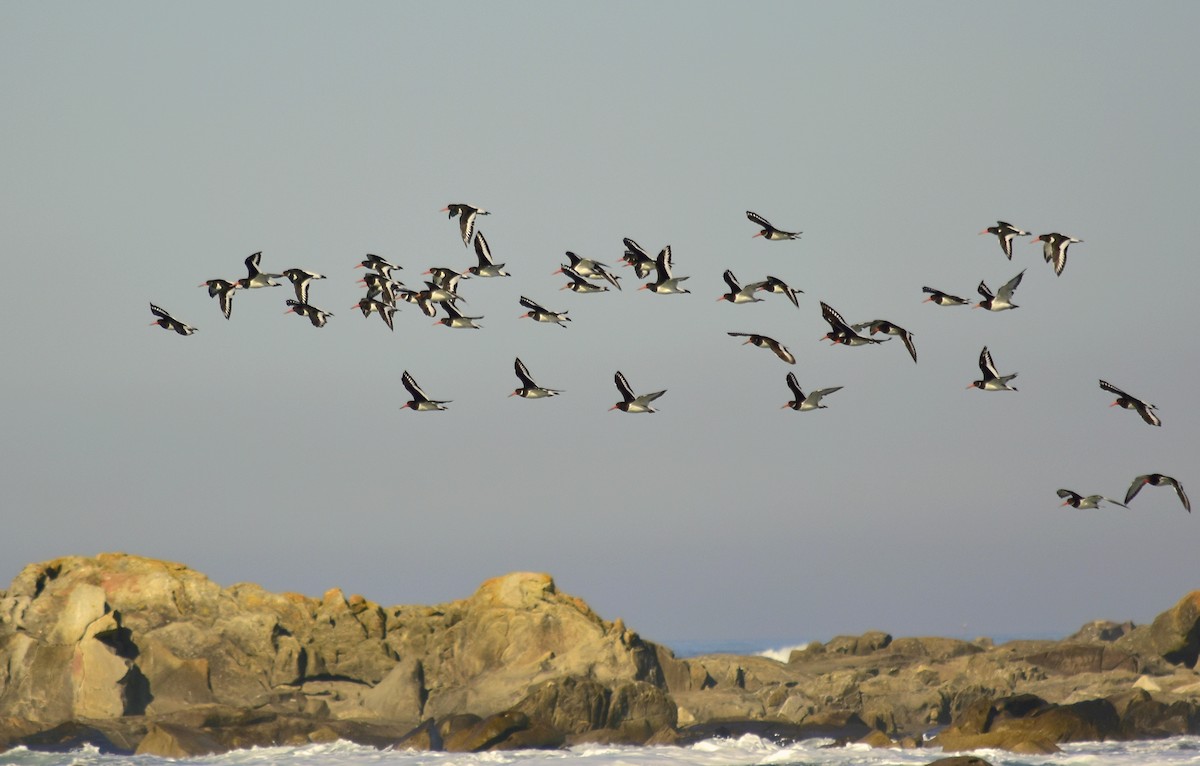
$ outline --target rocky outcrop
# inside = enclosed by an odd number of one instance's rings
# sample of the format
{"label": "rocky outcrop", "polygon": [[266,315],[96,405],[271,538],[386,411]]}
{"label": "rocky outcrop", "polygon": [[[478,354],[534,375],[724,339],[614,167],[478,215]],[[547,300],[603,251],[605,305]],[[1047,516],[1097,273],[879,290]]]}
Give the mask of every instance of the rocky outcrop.
{"label": "rocky outcrop", "polygon": [[57,750],[91,744],[103,751],[190,757],[237,748],[346,739],[374,746],[471,751],[593,743],[685,743],[712,736],[752,733],[784,741],[816,736],[888,746],[916,746],[933,729],[944,749],[1002,747],[1024,752],[1051,752],[1067,740],[1200,734],[1200,592],[1190,594],[1148,626],[1092,622],[1064,641],[1015,641],[1004,644],[933,637],[895,637],[880,630],[811,644],[784,663],[761,656],[712,655],[684,658],[644,641],[620,621],[606,622],[576,597],[560,593],[546,574],[516,573],[486,581],[467,599],[439,605],[385,607],[333,588],[318,598],[269,592],[249,583],[223,588],[183,565],[118,554],[92,557],[70,557],[26,567],[0,597],[0,751],[14,744]]}
{"label": "rocky outcrop", "polygon": [[273,716],[263,737],[297,738],[294,730],[318,729],[327,722],[379,720],[404,733],[426,721],[468,712],[486,721],[502,713],[526,725],[508,727],[529,742],[561,742],[566,735],[594,729],[614,729],[645,738],[675,724],[675,707],[666,694],[656,650],[619,622],[605,622],[579,599],[559,593],[548,574],[516,573],[485,582],[472,597],[440,606],[384,607],[333,588],[317,600],[296,594],[274,594],[247,583],[225,589],[183,565],[120,554],[102,554],[94,558],[70,557],[26,567],[0,599],[0,716],[47,728],[64,722],[140,718],[153,720],[142,735],[142,752],[199,754],[230,746],[217,729],[248,729],[248,722],[181,722],[171,716],[195,710],[252,710]]}

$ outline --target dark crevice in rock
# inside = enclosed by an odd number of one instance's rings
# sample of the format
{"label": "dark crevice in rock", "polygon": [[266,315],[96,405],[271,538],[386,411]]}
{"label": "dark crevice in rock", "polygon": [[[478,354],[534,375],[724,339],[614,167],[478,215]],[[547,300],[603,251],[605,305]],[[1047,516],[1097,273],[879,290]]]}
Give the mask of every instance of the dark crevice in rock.
{"label": "dark crevice in rock", "polygon": [[61,572],[61,565],[47,566],[35,580],[35,591],[32,598],[37,598],[43,591],[47,582],[56,579]]}
{"label": "dark crevice in rock", "polygon": [[131,663],[128,672],[118,682],[121,688],[121,694],[124,716],[140,716],[145,714],[147,707],[154,698],[150,688],[150,682],[137,665]]}
{"label": "dark crevice in rock", "polygon": [[106,645],[117,656],[130,661],[134,660],[139,656],[140,651],[132,639],[132,631],[127,628],[120,626],[120,615],[117,611],[112,614],[119,627],[112,629],[95,633],[95,639]]}

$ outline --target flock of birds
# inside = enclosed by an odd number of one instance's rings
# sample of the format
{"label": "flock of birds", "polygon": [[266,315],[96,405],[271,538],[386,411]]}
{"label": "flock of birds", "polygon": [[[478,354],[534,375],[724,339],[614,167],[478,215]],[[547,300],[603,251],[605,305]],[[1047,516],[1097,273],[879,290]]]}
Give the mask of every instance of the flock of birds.
{"label": "flock of birds", "polygon": [[[476,230],[477,219],[489,214],[488,210],[456,202],[441,210],[457,221],[463,244],[474,248],[478,264],[459,272],[446,268],[429,268],[423,289],[410,289],[394,275],[401,267],[370,253],[355,267],[367,270],[360,282],[366,292],[355,306],[366,318],[375,312],[391,331],[399,301],[415,304],[425,315],[452,329],[479,329],[478,318],[464,315],[457,305],[463,299],[458,290],[462,279],[511,277],[502,263],[496,264],[482,232]],[[310,303],[309,286],[326,275],[295,267],[275,274],[261,271],[261,251],[244,259],[247,276],[239,279],[214,278],[201,284],[218,303],[226,319],[231,317],[234,297],[238,292],[283,285],[278,279],[289,280],[296,298],[286,300],[287,311],[308,319],[314,327],[324,327],[333,314]],[[878,344],[899,336],[915,364],[918,357],[912,333],[890,321],[881,319],[849,324],[832,306],[821,301],[822,316],[831,328],[822,339],[851,347]],[[653,257],[632,239],[625,238],[623,260],[642,283],[638,289],[661,294],[687,294],[686,276],[675,276],[670,244]],[[562,287],[579,294],[621,290],[620,278],[601,262],[566,252],[568,262],[555,271],[571,280]],[[1174,477],[1154,473],[1137,476],[1129,486],[1123,503],[1099,494],[1084,495],[1062,488],[1057,493],[1065,505],[1092,510],[1104,502],[1126,507],[1145,486],[1171,487],[1188,513],[1191,505],[1182,485]],[[775,276],[743,285],[730,269],[722,275],[729,290],[716,299],[734,304],[761,302],[763,293],[783,295],[798,309],[800,291]],[[621,370],[614,373],[614,383],[621,397],[610,409],[631,413],[655,413],[653,403],[666,393],[665,389],[637,395]],[[1012,299],[1025,274],[1024,269],[993,292],[983,280],[976,289],[982,299],[972,306],[994,312],[1016,309]],[[1018,373],[1000,374],[988,346],[983,347],[978,362],[982,377],[967,386],[984,391],[1018,391],[1011,383]],[[794,397],[782,406],[801,412],[828,408],[821,401],[842,386],[803,391],[794,373],[788,372],[785,382]],[[1042,243],[1044,260],[1052,265],[1056,276],[1064,271],[1069,246],[1083,241],[1056,232],[1035,236],[1030,242]],[[1101,379],[1100,388],[1118,397],[1110,404],[1134,411],[1150,426],[1162,426],[1154,406]],[[430,398],[406,369],[401,381],[411,398],[401,406],[416,411],[446,411],[449,401]],[[524,363],[516,357],[513,368],[521,385],[508,395],[531,399],[555,397],[563,391],[539,386]],[[783,362],[794,365],[797,358],[778,340],[758,333],[727,332],[747,344],[770,351]],[[568,312],[549,309],[522,295],[519,304],[528,311],[520,317],[567,328]],[[979,233],[995,235],[1005,256],[1012,261],[1014,239],[1033,235],[1001,220]],[[752,236],[775,242],[797,240],[804,232],[780,230],[759,214],[748,210],[745,216],[761,230]],[[152,324],[188,337],[198,330],[151,302],[150,310],[157,317]],[[945,308],[972,304],[966,299],[925,285],[926,301]]]}

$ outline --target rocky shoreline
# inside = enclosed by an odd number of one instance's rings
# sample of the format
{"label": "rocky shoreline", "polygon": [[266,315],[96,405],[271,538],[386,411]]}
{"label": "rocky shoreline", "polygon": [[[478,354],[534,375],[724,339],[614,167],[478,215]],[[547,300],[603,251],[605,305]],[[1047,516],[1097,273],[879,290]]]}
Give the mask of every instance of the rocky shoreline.
{"label": "rocky shoreline", "polygon": [[620,621],[606,622],[579,599],[559,592],[546,574],[514,573],[485,582],[469,598],[434,606],[383,606],[333,588],[318,599],[241,584],[223,588],[186,566],[122,553],[29,564],[0,595],[0,751],[16,746],[65,751],[90,743],[104,752],[186,757],[248,747],[348,740],[371,746],[456,751],[560,747],[577,743],[685,744],[712,736],[756,733],[782,742],[817,736],[884,746],[939,746],[948,751],[994,748],[1045,753],[1069,741],[1148,738],[1200,733],[1200,591],[1190,593],[1148,625],[1092,623],[1062,641],[969,642],[946,638],[896,638],[882,632],[838,637],[793,653],[786,663],[760,656],[710,655],[683,659],[637,635]]}

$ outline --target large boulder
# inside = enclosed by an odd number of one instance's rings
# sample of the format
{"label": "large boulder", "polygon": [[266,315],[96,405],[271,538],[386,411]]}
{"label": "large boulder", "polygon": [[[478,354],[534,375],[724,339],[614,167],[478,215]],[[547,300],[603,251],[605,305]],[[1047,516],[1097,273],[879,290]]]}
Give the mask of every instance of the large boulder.
{"label": "large boulder", "polygon": [[1114,643],[1116,647],[1135,654],[1156,655],[1173,664],[1194,668],[1200,655],[1200,591],[1193,591],[1185,596],[1170,609],[1158,615],[1151,624],[1140,626],[1125,634]]}

